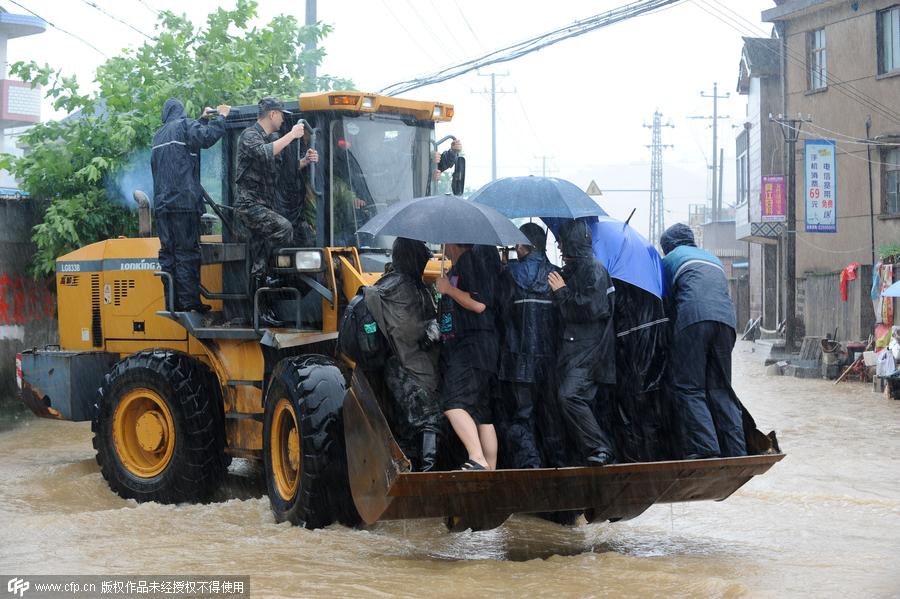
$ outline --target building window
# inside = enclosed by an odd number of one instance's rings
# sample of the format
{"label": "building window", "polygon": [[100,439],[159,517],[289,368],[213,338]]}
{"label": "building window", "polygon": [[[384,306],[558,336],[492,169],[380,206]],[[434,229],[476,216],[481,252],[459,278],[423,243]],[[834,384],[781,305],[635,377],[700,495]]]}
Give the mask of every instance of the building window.
{"label": "building window", "polygon": [[900,6],[896,6],[877,12],[878,60],[878,74],[884,74],[896,70],[900,70]]}
{"label": "building window", "polygon": [[737,158],[737,181],[738,191],[737,204],[742,204],[748,200],[749,196],[749,183],[747,175],[748,163],[748,156],[746,152],[744,152]]}
{"label": "building window", "polygon": [[809,77],[809,90],[815,90],[827,88],[826,54],[826,35],[824,29],[819,29],[808,33],[807,45],[808,47],[807,58],[807,62]]}
{"label": "building window", "polygon": [[894,148],[882,152],[882,175],[884,194],[884,202],[883,209],[886,214],[900,214],[900,148]]}

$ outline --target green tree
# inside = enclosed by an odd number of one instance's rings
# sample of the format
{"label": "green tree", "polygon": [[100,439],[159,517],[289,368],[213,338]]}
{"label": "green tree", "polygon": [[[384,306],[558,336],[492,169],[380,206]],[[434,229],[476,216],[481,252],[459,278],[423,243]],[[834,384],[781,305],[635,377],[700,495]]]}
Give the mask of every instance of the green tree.
{"label": "green tree", "polygon": [[[204,106],[252,104],[265,94],[290,99],[302,91],[353,87],[349,81],[328,76],[307,80],[303,74],[308,63],[319,64],[325,53],[319,43],[331,30],[329,25],[304,26],[291,16],[276,16],[264,28],[250,25],[258,12],[256,0],[237,0],[233,10],[219,9],[208,15],[205,27],[196,27],[185,16],[166,11],[160,14],[153,39],[106,61],[96,72],[97,92],[82,95],[76,80],[49,66],[23,61],[10,66],[10,73],[44,89],[56,109],[76,114],[66,119],[36,125],[19,138],[30,149],[24,157],[0,154],[0,166],[14,174],[36,203],[41,219],[32,232],[36,250],[31,269],[36,277],[54,272],[55,257],[97,240],[134,233],[135,220],[130,213],[130,199],[118,198],[109,182],[135,151],[148,147],[153,133],[160,125],[160,109],[168,97],[181,98],[189,115],[198,115]],[[316,40],[317,50],[303,50],[307,42]]]}

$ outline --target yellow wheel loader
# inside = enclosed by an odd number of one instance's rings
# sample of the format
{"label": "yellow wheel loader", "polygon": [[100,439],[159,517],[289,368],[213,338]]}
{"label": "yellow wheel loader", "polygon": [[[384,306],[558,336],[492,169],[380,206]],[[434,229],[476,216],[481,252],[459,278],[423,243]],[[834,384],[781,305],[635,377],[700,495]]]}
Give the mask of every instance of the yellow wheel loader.
{"label": "yellow wheel loader", "polygon": [[[356,234],[364,221],[398,201],[434,193],[435,149],[434,123],[452,120],[452,105],[354,92],[307,93],[286,105],[285,131],[302,118],[313,134],[303,142],[318,149],[320,160],[305,177],[298,177],[299,140],[287,149],[279,187],[280,201],[308,204],[307,228],[316,238],[308,247],[281,248],[272,259],[269,270],[286,282],[277,287],[252,287],[247,236],[233,210],[237,139],[242,130],[256,122],[256,106],[237,107],[226,120],[227,134],[215,147],[204,152],[201,177],[221,233],[202,236],[201,295],[213,310],[207,314],[168,311],[158,259],[159,240],[149,236],[103,240],[58,258],[56,268],[60,345],[25,351],[16,358],[23,401],[40,417],[92,422],[97,462],[111,489],[122,497],[166,503],[208,501],[220,484],[232,457],[263,460],[274,518],[313,528],[339,522],[350,525],[388,519],[442,517],[452,530],[498,527],[511,513],[576,510],[597,521],[636,517],[654,503],[726,498],[754,475],[762,474],[783,457],[774,438],[754,431],[750,457],[531,470],[414,472],[391,426],[391,400],[337,351],[337,329],[344,308],[362,286],[374,284],[390,260],[390,240]],[[261,326],[260,305],[272,308],[285,326]],[[464,162],[458,163],[453,188],[462,192]],[[433,278],[440,269],[436,261],[425,272]]]}

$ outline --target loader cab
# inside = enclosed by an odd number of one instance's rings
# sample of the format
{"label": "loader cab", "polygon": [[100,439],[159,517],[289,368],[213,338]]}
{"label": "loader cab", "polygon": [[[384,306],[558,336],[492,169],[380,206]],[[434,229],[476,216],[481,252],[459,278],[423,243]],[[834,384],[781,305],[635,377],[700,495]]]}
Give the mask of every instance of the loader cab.
{"label": "loader cab", "polygon": [[[389,250],[394,239],[356,233],[367,221],[397,202],[432,194],[436,123],[452,119],[453,106],[352,92],[325,92],[300,95],[299,101],[284,102],[288,111],[278,135],[284,135],[299,121],[308,128],[303,138],[294,141],[278,155],[274,208],[295,226],[292,247],[284,248],[270,261],[270,271],[286,279],[299,293],[285,293],[285,300],[277,300],[279,319],[296,323],[293,327],[306,330],[336,331],[340,309],[362,284],[374,282],[390,261]],[[249,320],[255,309],[249,274],[247,234],[234,212],[238,191],[235,181],[240,134],[257,121],[257,105],[235,106],[226,121],[227,134],[216,147],[202,154],[201,180],[219,208],[222,249],[215,249],[222,262],[222,286],[218,298],[224,302],[224,321]],[[311,147],[318,152],[319,161],[300,170],[299,161]]]}

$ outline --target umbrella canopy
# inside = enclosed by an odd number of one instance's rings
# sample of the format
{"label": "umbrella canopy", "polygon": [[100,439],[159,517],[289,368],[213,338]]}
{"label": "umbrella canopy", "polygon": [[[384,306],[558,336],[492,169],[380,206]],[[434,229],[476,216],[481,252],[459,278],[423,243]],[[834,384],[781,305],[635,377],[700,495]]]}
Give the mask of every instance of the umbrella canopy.
{"label": "umbrella canopy", "polygon": [[900,280],[899,282],[894,283],[885,289],[884,290],[881,295],[884,297],[900,297]]}
{"label": "umbrella canopy", "polygon": [[527,239],[509,219],[491,208],[470,202],[453,195],[438,195],[397,202],[387,210],[375,216],[359,229],[360,233],[397,236],[435,243],[450,243],[504,246],[530,243]]}
{"label": "umbrella canopy", "polygon": [[[659,297],[663,297],[664,293],[662,260],[656,248],[633,228],[626,223],[609,217],[600,216],[586,219],[591,229],[594,255],[607,269],[611,277],[625,281]],[[545,223],[557,235],[563,219],[544,218]]]}
{"label": "umbrella canopy", "polygon": [[525,176],[500,178],[485,185],[470,197],[471,201],[491,207],[510,218],[529,217],[550,217],[570,219],[589,216],[606,216],[607,214],[595,201],[577,186],[567,180],[550,177]]}

